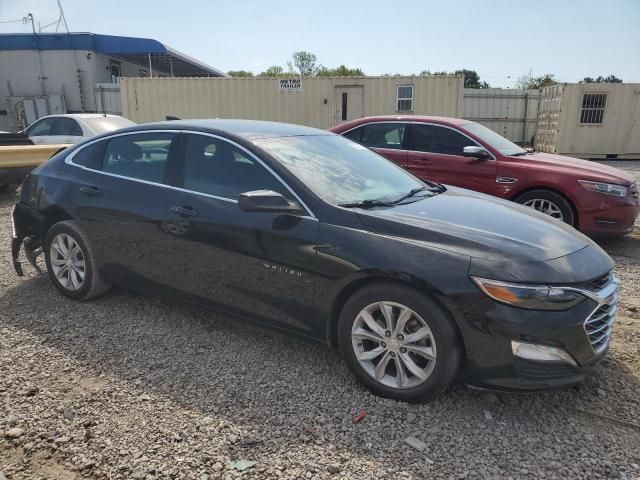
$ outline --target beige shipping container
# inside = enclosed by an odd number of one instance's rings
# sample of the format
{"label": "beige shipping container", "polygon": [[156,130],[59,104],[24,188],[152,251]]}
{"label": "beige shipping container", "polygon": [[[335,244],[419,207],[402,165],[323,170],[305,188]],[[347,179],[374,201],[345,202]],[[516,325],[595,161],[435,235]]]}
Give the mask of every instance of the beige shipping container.
{"label": "beige shipping container", "polygon": [[640,84],[568,84],[556,85],[542,89],[538,114],[538,123],[535,137],[534,148],[540,151],[584,158],[617,158],[640,159]]}
{"label": "beige shipping container", "polygon": [[462,117],[464,81],[463,75],[449,76],[375,77],[315,77],[283,79],[271,78],[121,78],[121,91],[124,116],[138,123],[164,120],[167,115],[186,119],[191,118],[236,118],[279,121],[306,125],[325,129],[342,122],[365,116],[395,114],[414,114]]}

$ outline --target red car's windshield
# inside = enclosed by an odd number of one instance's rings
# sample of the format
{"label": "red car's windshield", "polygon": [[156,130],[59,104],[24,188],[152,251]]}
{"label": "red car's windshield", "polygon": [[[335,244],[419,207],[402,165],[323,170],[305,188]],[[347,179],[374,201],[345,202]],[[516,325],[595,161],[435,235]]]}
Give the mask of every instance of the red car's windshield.
{"label": "red car's windshield", "polygon": [[470,122],[462,125],[461,128],[477,137],[483,142],[505,156],[521,155],[526,153],[526,150],[513,143],[492,130],[478,123]]}

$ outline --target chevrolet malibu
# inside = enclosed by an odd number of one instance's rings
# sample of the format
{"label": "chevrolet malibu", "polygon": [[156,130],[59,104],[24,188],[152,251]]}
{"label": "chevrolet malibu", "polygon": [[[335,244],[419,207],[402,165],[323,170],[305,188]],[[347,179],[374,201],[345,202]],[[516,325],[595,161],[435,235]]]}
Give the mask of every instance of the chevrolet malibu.
{"label": "chevrolet malibu", "polygon": [[338,347],[352,373],[373,393],[407,401],[431,398],[443,391],[460,373],[468,384],[501,390],[532,391],[579,383],[607,352],[616,309],[618,282],[612,272],[613,262],[596,244],[564,223],[527,207],[471,191],[421,180],[356,142],[321,130],[285,124],[238,120],[171,121],[138,126],[97,137],[64,151],[33,171],[23,183],[20,198],[14,209],[12,253],[15,270],[22,275],[21,250],[33,267],[42,251],[50,279],[62,295],[75,300],[88,300],[106,292],[112,285],[196,303]]}
{"label": "chevrolet malibu", "polygon": [[624,235],[633,231],[635,220],[640,211],[637,185],[634,178],[621,170],[597,163],[558,155],[527,151],[484,126],[471,121],[452,118],[416,116],[381,116],[364,118],[341,124],[331,129],[334,133],[339,133],[372,149],[424,180],[428,179],[489,194],[528,206],[570,224],[589,236],[598,237]]}

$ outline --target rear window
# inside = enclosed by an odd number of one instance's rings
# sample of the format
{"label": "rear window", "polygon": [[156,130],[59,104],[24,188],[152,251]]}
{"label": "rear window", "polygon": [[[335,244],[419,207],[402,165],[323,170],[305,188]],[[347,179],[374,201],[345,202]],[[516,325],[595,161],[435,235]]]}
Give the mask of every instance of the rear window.
{"label": "rear window", "polygon": [[97,135],[100,134],[110,132],[115,130],[132,126],[136,124],[130,120],[123,117],[95,117],[83,119]]}

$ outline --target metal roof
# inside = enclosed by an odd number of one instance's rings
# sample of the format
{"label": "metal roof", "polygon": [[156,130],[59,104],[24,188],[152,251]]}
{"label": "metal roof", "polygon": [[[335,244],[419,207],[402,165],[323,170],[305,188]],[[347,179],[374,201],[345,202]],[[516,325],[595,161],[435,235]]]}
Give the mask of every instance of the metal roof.
{"label": "metal roof", "polygon": [[15,34],[0,34],[0,50],[85,50],[112,56],[143,66],[148,66],[150,55],[153,69],[176,76],[225,76],[224,72],[188,56],[153,39],[84,33],[47,33],[41,34],[17,33]]}

